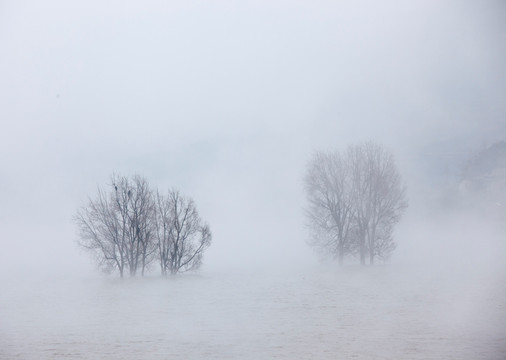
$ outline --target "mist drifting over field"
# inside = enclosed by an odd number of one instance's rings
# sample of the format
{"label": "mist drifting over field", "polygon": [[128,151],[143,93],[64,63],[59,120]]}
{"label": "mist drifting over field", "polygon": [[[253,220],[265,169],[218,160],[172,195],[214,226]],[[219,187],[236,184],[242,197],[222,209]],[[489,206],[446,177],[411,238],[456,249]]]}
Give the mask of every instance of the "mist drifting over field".
{"label": "mist drifting over field", "polygon": [[[35,3],[30,1],[0,3],[0,118],[3,124],[0,133],[0,359],[137,358],[317,358],[498,359],[506,357],[506,214],[505,163],[499,156],[493,168],[482,169],[479,165],[491,162],[490,147],[506,139],[506,8],[500,1],[330,2],[261,1],[241,3],[225,1],[158,2],[104,1]],[[162,190],[174,187],[193,197],[214,236],[198,273],[160,280],[156,265],[148,278],[125,281],[100,274],[87,254],[77,246],[78,233],[72,220],[77,208],[107,182],[111,173],[141,174]],[[341,270],[333,263],[321,263],[307,242],[303,177],[308,161],[315,150],[344,149],[347,145],[373,139],[393,152],[408,193],[409,207],[395,230],[396,250],[388,263],[363,268],[351,260]]]}

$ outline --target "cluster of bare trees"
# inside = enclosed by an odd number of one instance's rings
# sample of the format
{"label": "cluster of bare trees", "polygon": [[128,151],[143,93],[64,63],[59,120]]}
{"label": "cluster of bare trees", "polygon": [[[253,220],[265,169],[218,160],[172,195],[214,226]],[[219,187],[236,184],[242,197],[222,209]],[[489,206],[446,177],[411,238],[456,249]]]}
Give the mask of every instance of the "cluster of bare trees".
{"label": "cluster of bare trees", "polygon": [[[80,231],[80,245],[94,255],[100,267],[108,271],[118,270],[121,277],[128,272],[130,276],[143,275],[155,263],[159,264],[162,275],[172,274],[198,269],[202,262],[203,253],[210,245],[212,238],[210,227],[201,220],[193,200],[172,189],[164,194],[155,189],[141,176],[128,177],[113,175],[107,191],[99,188],[95,198],[89,198],[88,202],[78,210],[75,219]],[[372,265],[376,259],[386,260],[396,247],[393,237],[393,230],[407,206],[406,194],[392,154],[382,146],[372,142],[349,146],[344,152],[316,152],[308,165],[305,182],[308,205],[306,211],[312,235],[310,243],[323,254],[337,260],[341,265],[346,257],[359,257],[361,264],[365,264],[367,257]]]}
{"label": "cluster of bare trees", "polygon": [[308,203],[306,211],[312,235],[310,243],[324,255],[331,256],[341,264],[347,256],[358,256],[361,264],[365,264],[367,256],[372,265],[377,257],[384,260],[390,256],[395,247],[392,235],[394,227],[399,220],[407,205],[405,190],[391,153],[381,146],[372,142],[349,146],[345,152],[317,152],[309,163],[305,180],[305,185]]}
{"label": "cluster of bare trees", "polygon": [[117,269],[122,278],[127,270],[132,277],[139,273],[143,274],[154,262],[158,260],[163,275],[198,269],[201,264],[204,250],[209,247],[212,237],[209,227],[200,218],[193,200],[180,194],[177,190],[171,190],[165,195],[151,188],[148,182],[141,176],[128,177],[112,175],[108,193],[99,187],[96,198],[90,198],[85,206],[79,209],[75,217],[80,233],[80,245],[94,255],[100,267],[109,271]]}

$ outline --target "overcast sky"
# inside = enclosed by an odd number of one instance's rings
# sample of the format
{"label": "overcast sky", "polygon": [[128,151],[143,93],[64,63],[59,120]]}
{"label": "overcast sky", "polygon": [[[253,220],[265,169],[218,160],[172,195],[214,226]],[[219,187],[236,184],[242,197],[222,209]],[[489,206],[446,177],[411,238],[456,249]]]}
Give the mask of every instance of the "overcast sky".
{"label": "overcast sky", "polygon": [[[506,7],[502,1],[215,1],[4,1],[0,1],[0,234],[2,268],[12,270],[22,267],[70,269],[89,266],[87,256],[78,252],[72,216],[85,199],[114,172],[126,175],[140,173],[159,188],[175,187],[194,198],[215,237],[204,262],[209,267],[268,264],[278,261],[304,261],[313,254],[305,245],[302,178],[308,158],[315,149],[342,148],[351,143],[371,139],[387,145],[395,152],[408,187],[415,189],[421,171],[413,161],[422,147],[441,141],[471,141],[470,148],[506,137]],[[20,260],[13,254],[23,249],[26,255]],[[416,203],[416,193],[410,193],[411,204]]]}

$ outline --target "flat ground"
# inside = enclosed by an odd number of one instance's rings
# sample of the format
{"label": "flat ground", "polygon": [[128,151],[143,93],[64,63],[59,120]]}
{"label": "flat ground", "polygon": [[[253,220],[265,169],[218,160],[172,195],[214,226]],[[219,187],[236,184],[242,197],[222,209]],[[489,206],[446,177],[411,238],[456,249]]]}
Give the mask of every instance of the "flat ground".
{"label": "flat ground", "polygon": [[173,277],[126,280],[99,277],[74,279],[70,277],[4,279],[0,296],[0,359],[263,359],[506,359],[506,280],[504,276],[485,272],[393,266],[360,267],[350,266],[343,269],[317,268],[301,271],[256,271],[237,273],[206,273]]}

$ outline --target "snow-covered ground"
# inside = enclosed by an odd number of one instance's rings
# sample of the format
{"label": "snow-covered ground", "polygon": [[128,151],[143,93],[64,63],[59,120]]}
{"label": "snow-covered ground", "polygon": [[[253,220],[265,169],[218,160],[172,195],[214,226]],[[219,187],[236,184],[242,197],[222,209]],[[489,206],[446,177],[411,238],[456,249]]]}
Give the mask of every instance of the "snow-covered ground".
{"label": "snow-covered ground", "polygon": [[501,275],[468,270],[439,270],[428,267],[407,267],[390,265],[370,267],[349,266],[341,269],[321,267],[295,271],[267,271],[232,273],[208,272],[162,279],[154,276],[146,279],[89,278],[76,281],[71,277],[46,280],[36,277],[3,279],[0,295],[0,359],[307,359],[506,359],[506,278]]}

